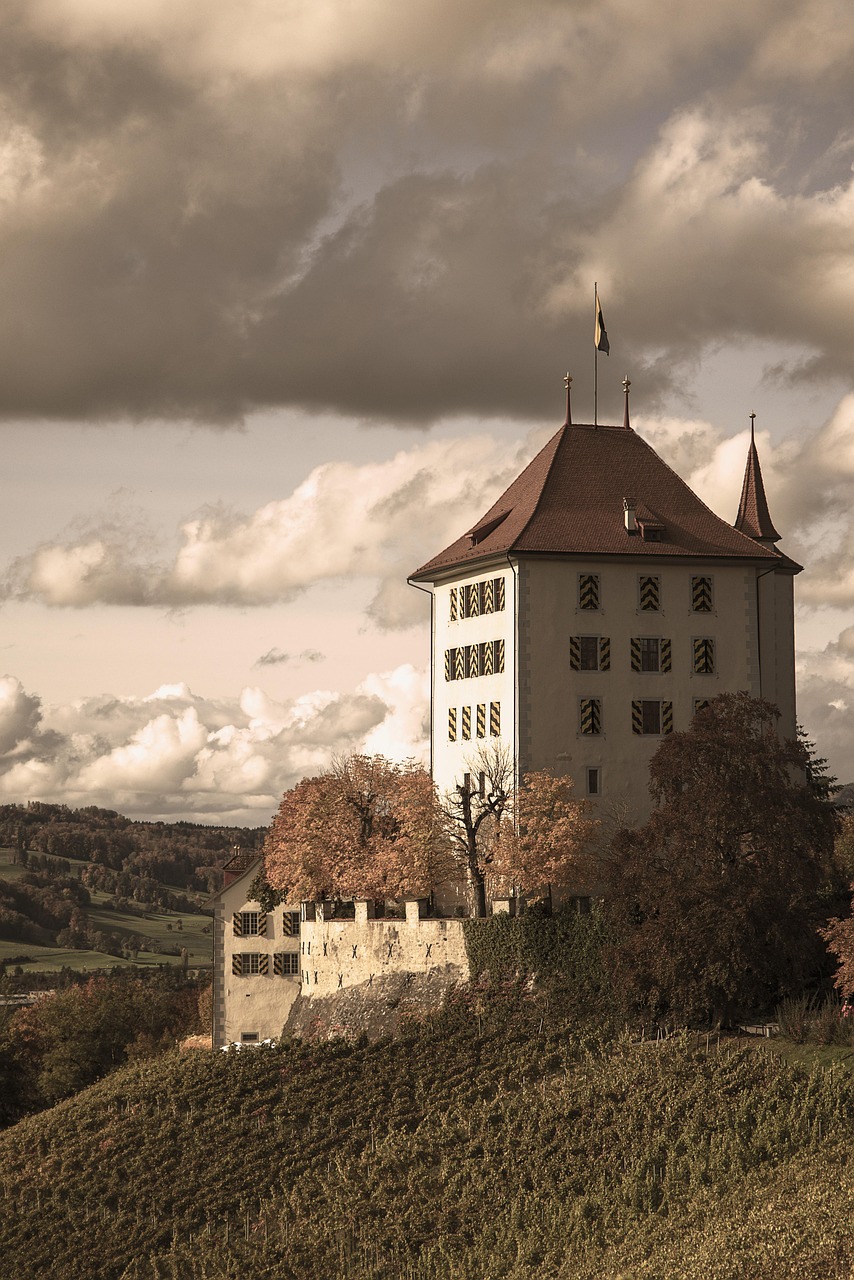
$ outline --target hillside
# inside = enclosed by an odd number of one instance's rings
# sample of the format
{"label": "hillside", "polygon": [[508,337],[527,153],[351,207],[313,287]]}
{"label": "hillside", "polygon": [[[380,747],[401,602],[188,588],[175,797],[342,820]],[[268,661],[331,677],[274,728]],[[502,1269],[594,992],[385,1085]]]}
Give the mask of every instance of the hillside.
{"label": "hillside", "polygon": [[0,963],[10,971],[20,966],[24,973],[58,971],[64,967],[83,972],[123,963],[148,965],[185,961],[194,967],[210,965],[210,921],[202,916],[204,902],[222,884],[222,867],[236,845],[252,849],[260,843],[264,830],[133,821],[109,810],[34,803],[0,806]]}
{"label": "hillside", "polygon": [[574,1035],[544,1008],[525,1007],[513,998],[506,1006],[452,1009],[397,1041],[362,1047],[332,1044],[169,1056],[122,1069],[82,1094],[0,1135],[0,1245],[9,1274],[49,1274],[65,1280],[204,1280],[235,1276],[369,1280],[421,1280],[628,1276],[715,1280],[849,1277],[854,1256],[849,1223],[854,1206],[854,1177],[848,1164],[854,1085],[847,1072],[793,1068],[765,1053],[686,1040],[637,1046]]}

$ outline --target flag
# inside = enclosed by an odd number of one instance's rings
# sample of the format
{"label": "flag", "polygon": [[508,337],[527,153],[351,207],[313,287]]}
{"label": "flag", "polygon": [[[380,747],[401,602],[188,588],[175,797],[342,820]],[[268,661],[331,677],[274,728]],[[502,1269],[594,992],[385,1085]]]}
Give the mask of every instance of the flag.
{"label": "flag", "polygon": [[598,296],[598,289],[596,292],[596,314],[595,337],[595,349],[609,355],[610,345],[604,323],[601,306]]}

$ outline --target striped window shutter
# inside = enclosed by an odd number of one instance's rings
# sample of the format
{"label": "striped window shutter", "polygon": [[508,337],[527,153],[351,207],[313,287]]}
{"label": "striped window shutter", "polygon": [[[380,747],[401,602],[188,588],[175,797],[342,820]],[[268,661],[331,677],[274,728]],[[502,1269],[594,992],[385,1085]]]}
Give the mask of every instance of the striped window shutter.
{"label": "striped window shutter", "polygon": [[671,640],[668,638],[662,638],[660,642],[660,670],[666,673],[672,671],[672,651]]}
{"label": "striped window shutter", "polygon": [[643,709],[641,700],[632,700],[632,732],[635,734],[643,734]]}
{"label": "striped window shutter", "polygon": [[691,607],[694,612],[712,612],[713,604],[712,577],[703,575],[691,577]]}
{"label": "striped window shutter", "polygon": [[236,911],[233,915],[233,935],[236,937],[243,937],[243,926],[242,913]]}
{"label": "striped window shutter", "polygon": [[639,587],[640,609],[644,611],[660,611],[660,577],[652,575],[642,575],[639,580]]}
{"label": "striped window shutter", "polygon": [[630,643],[631,670],[638,672],[641,670],[641,638],[637,637],[632,637]]}
{"label": "striped window shutter", "polygon": [[480,584],[476,583],[472,583],[467,585],[468,607],[468,616],[478,616],[480,613],[480,592],[479,590]]}
{"label": "striped window shutter", "polygon": [[269,970],[269,956],[265,953],[261,953],[259,957],[259,974],[267,977]]}
{"label": "striped window shutter", "polygon": [[597,698],[580,699],[579,707],[580,733],[584,735],[592,735],[599,734],[601,730],[601,701]]}
{"label": "striped window shutter", "polygon": [[599,610],[599,574],[580,574],[579,579],[579,608],[583,610]]}
{"label": "striped window shutter", "polygon": [[457,619],[458,606],[457,602],[458,598],[458,590],[455,586],[450,588],[450,621],[456,621]]}
{"label": "striped window shutter", "polygon": [[480,740],[486,736],[486,704],[477,704],[476,719],[476,735]]}
{"label": "striped window shutter", "polygon": [[495,578],[496,604],[496,611],[503,611],[505,608],[505,582],[504,578]]}
{"label": "striped window shutter", "polygon": [[452,651],[454,655],[454,673],[453,678],[457,680],[465,679],[466,673],[466,652],[465,647],[459,647]]}
{"label": "striped window shutter", "polygon": [[490,614],[494,612],[494,602],[495,596],[494,589],[495,579],[487,579],[483,584],[483,614]]}
{"label": "striped window shutter", "polygon": [[693,699],[693,710],[694,714],[704,710],[710,705],[710,699],[698,698]]}
{"label": "striped window shutter", "polygon": [[477,644],[466,646],[467,668],[467,673],[470,678],[476,678],[480,673],[480,646]]}
{"label": "striped window shutter", "polygon": [[715,649],[714,638],[694,638],[693,643],[693,669],[696,674],[714,674],[715,666]]}
{"label": "striped window shutter", "polygon": [[284,955],[281,953],[275,953],[273,959],[273,972],[274,976],[284,976]]}
{"label": "striped window shutter", "polygon": [[600,670],[605,671],[610,670],[610,637],[599,637],[599,664]]}
{"label": "striped window shutter", "polygon": [[258,918],[258,936],[267,936],[267,921],[268,917],[266,911],[260,911]]}
{"label": "striped window shutter", "polygon": [[579,671],[581,668],[581,655],[580,636],[574,635],[570,637],[569,647],[570,665],[571,670]]}
{"label": "striped window shutter", "polygon": [[457,736],[457,709],[453,707],[448,710],[448,740],[455,743]]}
{"label": "striped window shutter", "polygon": [[242,955],[236,952],[232,957],[232,976],[242,976],[243,968],[242,959]]}
{"label": "striped window shutter", "polygon": [[471,736],[471,706],[463,706],[462,711],[462,740],[470,740]]}
{"label": "striped window shutter", "polygon": [[668,700],[663,700],[661,704],[661,730],[662,734],[671,734],[673,731],[673,702]]}
{"label": "striped window shutter", "polygon": [[490,735],[494,737],[500,736],[501,726],[501,719],[500,702],[492,702],[490,705]]}
{"label": "striped window shutter", "polygon": [[453,656],[455,651],[451,649],[445,649],[444,662],[445,680],[449,681],[453,678],[452,673],[454,661]]}
{"label": "striped window shutter", "polygon": [[485,642],[480,647],[481,650],[480,655],[481,673],[484,675],[492,675],[494,672],[494,646],[492,642]]}
{"label": "striped window shutter", "polygon": [[503,673],[505,668],[505,643],[504,639],[500,639],[495,642],[496,649],[495,654],[495,670],[499,673]]}

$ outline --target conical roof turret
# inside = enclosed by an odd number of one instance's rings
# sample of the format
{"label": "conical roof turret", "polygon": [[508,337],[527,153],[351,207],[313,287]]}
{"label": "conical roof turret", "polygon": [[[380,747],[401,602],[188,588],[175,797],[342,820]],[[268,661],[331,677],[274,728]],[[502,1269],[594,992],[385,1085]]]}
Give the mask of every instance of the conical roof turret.
{"label": "conical roof turret", "polygon": [[767,542],[774,543],[780,540],[781,535],[775,529],[769,512],[754,433],[755,414],[751,414],[751,437],[738,512],[734,525],[737,530],[761,543]]}

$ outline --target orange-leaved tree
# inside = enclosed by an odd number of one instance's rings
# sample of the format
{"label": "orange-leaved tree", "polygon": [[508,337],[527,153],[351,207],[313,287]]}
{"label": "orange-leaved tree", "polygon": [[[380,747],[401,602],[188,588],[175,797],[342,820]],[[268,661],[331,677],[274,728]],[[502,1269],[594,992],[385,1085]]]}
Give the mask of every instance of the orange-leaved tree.
{"label": "orange-leaved tree", "polygon": [[589,893],[595,874],[593,862],[595,837],[599,823],[590,817],[589,802],[574,798],[574,785],[571,776],[554,776],[548,769],[526,774],[514,798],[513,823],[505,822],[500,826],[493,870],[525,895],[536,897],[550,896],[553,888],[581,894]]}
{"label": "orange-leaved tree", "polygon": [[266,878],[271,886],[286,898],[307,900],[425,896],[436,881],[448,878],[449,862],[442,816],[429,773],[414,762],[395,763],[381,756],[356,755],[336,759],[330,769],[317,777],[304,779],[284,795],[269,833],[265,853]]}
{"label": "orange-leaved tree", "polygon": [[525,775],[521,787],[516,787],[514,758],[505,746],[481,747],[467,762],[462,781],[446,795],[443,806],[452,852],[472,891],[475,916],[486,916],[487,880],[528,895],[542,896],[554,888],[585,890],[591,876],[585,860],[596,825],[589,817],[587,802],[574,799],[572,778],[554,776],[547,770]]}

